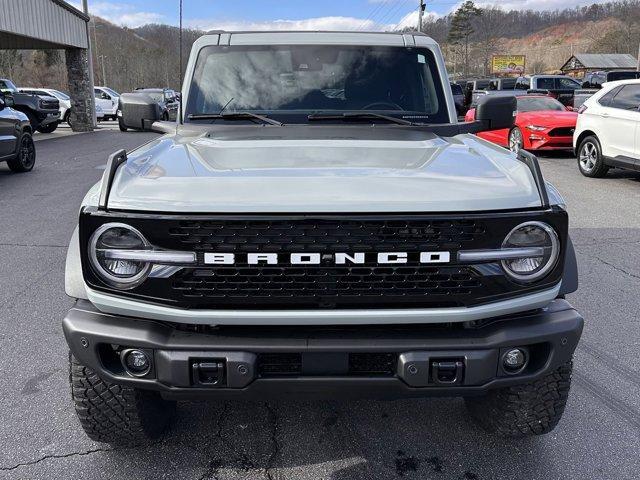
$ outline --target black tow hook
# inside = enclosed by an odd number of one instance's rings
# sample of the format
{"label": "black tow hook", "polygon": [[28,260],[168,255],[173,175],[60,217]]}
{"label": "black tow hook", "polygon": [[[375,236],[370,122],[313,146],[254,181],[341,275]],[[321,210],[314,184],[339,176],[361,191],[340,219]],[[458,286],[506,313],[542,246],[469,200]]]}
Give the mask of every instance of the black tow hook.
{"label": "black tow hook", "polygon": [[462,383],[464,370],[464,362],[461,360],[433,360],[431,363],[431,380],[433,384],[453,385]]}
{"label": "black tow hook", "polygon": [[205,386],[209,387],[214,386],[219,386],[223,385],[225,378],[225,363],[214,361],[212,362],[194,362],[192,365],[192,376],[194,385],[199,386]]}

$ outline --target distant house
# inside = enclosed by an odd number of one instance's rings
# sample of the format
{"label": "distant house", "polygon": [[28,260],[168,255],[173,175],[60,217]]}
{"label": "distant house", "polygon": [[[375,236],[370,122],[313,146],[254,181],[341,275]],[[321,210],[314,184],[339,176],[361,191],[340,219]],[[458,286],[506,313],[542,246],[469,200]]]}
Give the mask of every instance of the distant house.
{"label": "distant house", "polygon": [[575,54],[570,57],[560,69],[563,73],[581,77],[586,73],[591,71],[612,70],[636,70],[638,66],[638,62],[636,58],[629,54]]}

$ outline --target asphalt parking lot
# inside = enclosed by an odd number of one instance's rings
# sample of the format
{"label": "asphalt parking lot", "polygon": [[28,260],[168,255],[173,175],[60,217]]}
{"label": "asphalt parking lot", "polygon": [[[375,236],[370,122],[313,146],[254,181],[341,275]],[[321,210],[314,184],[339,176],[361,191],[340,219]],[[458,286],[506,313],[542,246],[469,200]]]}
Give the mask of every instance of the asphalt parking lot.
{"label": "asphalt parking lot", "polygon": [[640,174],[616,172],[601,180],[586,179],[578,173],[574,158],[545,156],[541,160],[545,176],[566,195],[581,275],[581,289],[569,298],[588,321],[576,355],[574,381],[568,408],[557,431],[543,437],[514,441],[488,436],[468,421],[461,399],[434,399],[388,402],[182,403],[172,429],[157,443],[143,448],[113,450],[109,446],[90,442],[79,427],[71,404],[67,375],[67,349],[59,322],[73,302],[64,295],[64,264],[67,246],[84,192],[101,177],[107,155],[116,149],[135,147],[156,135],[102,129],[95,133],[39,140],[37,165],[32,173],[15,175],[0,163],[0,431],[0,479],[121,479],[216,479],[459,479],[463,480],[520,479],[636,479],[640,477],[640,263]]}

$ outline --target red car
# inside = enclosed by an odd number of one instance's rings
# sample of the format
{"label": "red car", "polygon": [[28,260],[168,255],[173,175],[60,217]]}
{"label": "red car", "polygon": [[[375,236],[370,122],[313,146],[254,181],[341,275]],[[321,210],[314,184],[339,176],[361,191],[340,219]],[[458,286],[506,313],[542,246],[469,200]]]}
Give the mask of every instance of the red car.
{"label": "red car", "polygon": [[[517,96],[517,113],[515,125],[511,130],[507,129],[496,130],[478,133],[479,137],[507,148],[516,153],[521,149],[533,151],[538,150],[571,150],[573,146],[572,141],[578,115],[576,112],[570,111],[560,102],[548,96],[528,95]],[[464,120],[468,122],[475,120],[475,108],[468,110]]]}

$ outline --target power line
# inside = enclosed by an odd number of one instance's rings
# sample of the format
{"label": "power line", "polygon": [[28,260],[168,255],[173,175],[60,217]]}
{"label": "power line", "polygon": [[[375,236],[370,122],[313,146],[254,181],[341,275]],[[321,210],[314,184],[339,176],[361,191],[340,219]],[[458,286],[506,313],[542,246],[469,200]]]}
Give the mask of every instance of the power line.
{"label": "power line", "polygon": [[373,20],[375,17],[381,10],[385,5],[389,3],[390,0],[383,0],[376,5],[369,14],[357,28],[356,30],[363,30],[366,26],[367,25],[369,20]]}
{"label": "power line", "polygon": [[405,8],[410,0],[406,0],[403,2],[397,4],[389,9],[386,14],[381,17],[377,22],[383,25],[392,19],[394,16]]}

